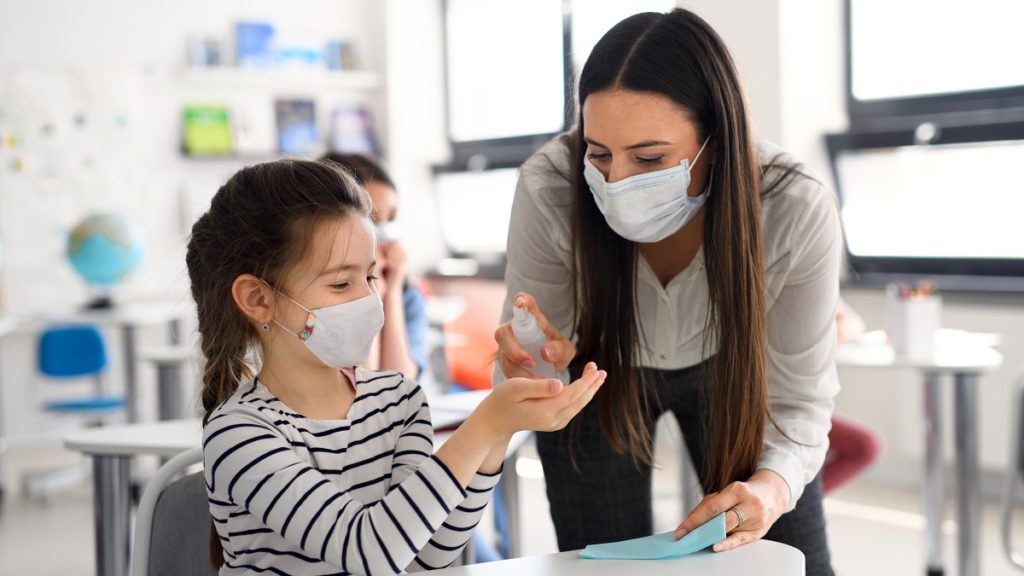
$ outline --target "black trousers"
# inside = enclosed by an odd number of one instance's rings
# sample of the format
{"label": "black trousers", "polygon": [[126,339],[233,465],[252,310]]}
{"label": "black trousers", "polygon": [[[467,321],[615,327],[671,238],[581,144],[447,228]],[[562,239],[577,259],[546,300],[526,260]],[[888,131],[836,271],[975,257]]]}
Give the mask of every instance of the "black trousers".
{"label": "black trousers", "polygon": [[[642,464],[637,468],[628,454],[620,455],[614,453],[605,439],[598,422],[596,402],[592,402],[578,418],[575,454],[578,471],[573,468],[568,445],[568,431],[537,434],[537,448],[543,464],[552,518],[561,551],[579,549],[589,544],[603,543],[650,535],[653,531],[651,468]],[[700,365],[676,371],[646,370],[645,379],[651,404],[648,427],[652,434],[656,420],[666,411],[671,411],[678,421],[696,470],[700,473],[704,468],[707,435],[703,421],[704,388],[711,384],[710,365],[706,362]],[[766,539],[788,544],[802,551],[806,557],[806,576],[832,576],[822,503],[820,474],[805,490],[794,510],[781,516],[766,535]]]}

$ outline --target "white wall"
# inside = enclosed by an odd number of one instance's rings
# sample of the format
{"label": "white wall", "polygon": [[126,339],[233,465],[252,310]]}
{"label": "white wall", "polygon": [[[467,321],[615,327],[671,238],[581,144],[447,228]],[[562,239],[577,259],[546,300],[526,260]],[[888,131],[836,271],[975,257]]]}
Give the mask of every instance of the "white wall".
{"label": "white wall", "polygon": [[430,166],[444,164],[450,159],[445,123],[442,15],[441,0],[419,0],[415,2],[400,0],[387,0],[385,4],[387,108],[388,112],[389,168],[398,188],[400,206],[399,217],[404,244],[409,253],[411,269],[416,275],[424,272],[448,253],[441,236]]}
{"label": "white wall", "polygon": [[742,0],[679,0],[678,6],[691,10],[711,25],[725,41],[739,71],[742,84],[747,94],[750,113],[756,136],[770,141],[779,142],[782,135],[782,118],[778,112],[781,107],[782,87],[779,79],[781,64],[780,54],[781,42],[778,24],[780,11],[779,0],[761,0],[754,2],[746,2]]}

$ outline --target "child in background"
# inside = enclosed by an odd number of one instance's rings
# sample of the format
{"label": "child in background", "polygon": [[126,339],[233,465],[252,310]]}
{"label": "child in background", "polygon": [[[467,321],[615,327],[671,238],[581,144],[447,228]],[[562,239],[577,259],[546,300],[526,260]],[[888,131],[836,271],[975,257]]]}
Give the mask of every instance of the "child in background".
{"label": "child in background", "polygon": [[205,476],[212,518],[211,559],[223,574],[387,574],[444,567],[454,561],[477,523],[498,478],[509,438],[516,430],[559,430],[587,404],[607,376],[590,362],[583,376],[567,388],[552,380],[510,379],[494,391],[435,454],[428,406],[420,386],[402,374],[359,369],[384,321],[382,305],[373,283],[375,244],[365,192],[343,171],[315,161],[281,160],[239,170],[214,196],[209,211],[194,224],[186,258],[206,365],[203,378]]}

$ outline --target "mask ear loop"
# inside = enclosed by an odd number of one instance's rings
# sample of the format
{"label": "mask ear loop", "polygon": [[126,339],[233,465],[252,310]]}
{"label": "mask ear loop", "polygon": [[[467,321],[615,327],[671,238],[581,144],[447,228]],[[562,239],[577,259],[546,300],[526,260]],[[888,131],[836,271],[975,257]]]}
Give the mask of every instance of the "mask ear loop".
{"label": "mask ear loop", "polygon": [[688,168],[688,173],[696,163],[705,148],[711,139],[709,135],[704,141],[701,146],[697,153],[694,157],[693,161],[689,163]]}
{"label": "mask ear loop", "polygon": [[[277,293],[284,297],[307,312],[307,317],[303,329],[297,333],[291,331],[288,327],[284,325],[275,318],[271,320],[273,322],[289,333],[295,334],[300,340],[305,341],[309,339],[314,334],[317,318],[312,311],[290,297],[275,288],[268,282],[260,277],[260,281],[269,287]],[[268,328],[267,324],[264,324],[262,329],[267,330]]]}

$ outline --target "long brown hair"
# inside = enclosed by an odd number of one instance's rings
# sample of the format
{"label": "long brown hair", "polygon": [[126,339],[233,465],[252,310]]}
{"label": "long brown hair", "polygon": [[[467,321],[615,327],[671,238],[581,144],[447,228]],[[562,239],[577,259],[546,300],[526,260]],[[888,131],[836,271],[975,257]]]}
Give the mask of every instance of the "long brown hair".
{"label": "long brown hair", "polygon": [[[206,361],[201,394],[205,422],[213,411],[234,394],[240,382],[253,378],[253,368],[246,360],[250,352],[259,352],[257,331],[233,301],[232,284],[239,275],[252,274],[277,286],[306,252],[316,225],[324,220],[357,214],[366,217],[369,213],[369,201],[365,193],[352,177],[341,169],[323,163],[297,160],[280,160],[241,169],[214,195],[209,210],[193,224],[186,255],[192,295],[197,307],[201,350]],[[223,548],[211,521],[210,560],[218,569],[223,563]]]}
{"label": "long brown hair", "polygon": [[[778,160],[760,167],[737,71],[721,37],[705,22],[690,11],[676,9],[666,14],[644,13],[627,18],[608,31],[595,46],[582,71],[578,93],[578,112],[590,93],[615,88],[666,95],[684,109],[694,124],[701,142],[707,137],[714,159],[714,176],[705,206],[703,241],[709,298],[705,324],[705,346],[719,345],[712,361],[713,386],[709,387],[705,423],[710,433],[706,470],[700,471],[706,492],[718,491],[731,481],[744,480],[754,472],[763,446],[764,428],[769,419],[767,388],[767,317],[761,223],[761,196],[784,185],[797,174],[797,168]],[[635,282],[639,257],[636,244],[617,235],[607,224],[582,176],[585,151],[583,116],[578,113],[576,131],[569,137],[574,161],[576,207],[573,220],[575,324],[580,358],[594,359],[611,374],[622,375],[606,383],[598,397],[598,418],[605,437],[615,452],[628,452],[637,464],[653,461],[649,424],[649,405],[640,356],[644,336],[638,322]],[[767,183],[765,173],[779,167],[782,175]]]}

